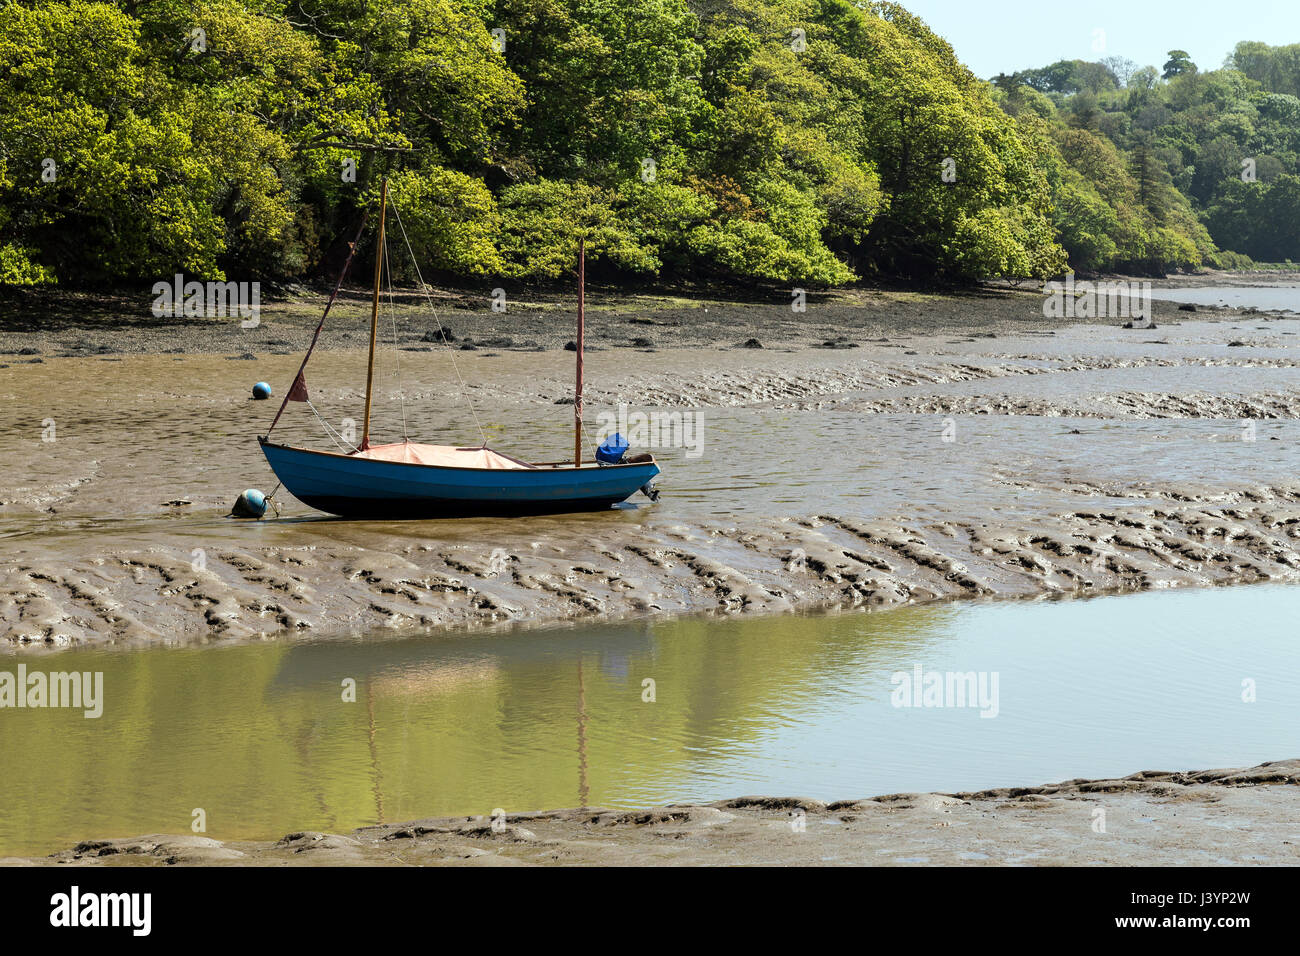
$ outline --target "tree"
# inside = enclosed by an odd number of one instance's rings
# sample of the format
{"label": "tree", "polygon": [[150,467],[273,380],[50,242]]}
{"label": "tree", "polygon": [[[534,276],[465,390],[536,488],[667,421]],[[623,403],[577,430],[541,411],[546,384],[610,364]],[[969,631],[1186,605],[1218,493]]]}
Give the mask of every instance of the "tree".
{"label": "tree", "polygon": [[1197,72],[1197,68],[1186,51],[1178,50],[1172,50],[1168,52],[1169,60],[1164,63],[1162,77],[1167,80],[1174,77]]}
{"label": "tree", "polygon": [[1101,64],[1105,66],[1116,79],[1119,86],[1124,87],[1128,86],[1131,77],[1138,68],[1138,63],[1121,56],[1111,56],[1101,59]]}

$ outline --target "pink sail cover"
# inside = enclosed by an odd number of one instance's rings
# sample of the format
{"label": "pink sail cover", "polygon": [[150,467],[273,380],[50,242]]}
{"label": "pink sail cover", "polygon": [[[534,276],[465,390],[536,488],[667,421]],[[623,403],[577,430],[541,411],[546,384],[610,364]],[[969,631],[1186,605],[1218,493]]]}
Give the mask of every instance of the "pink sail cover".
{"label": "pink sail cover", "polygon": [[534,466],[486,448],[460,448],[452,446],[430,445],[411,442],[400,442],[391,444],[371,446],[368,450],[355,452],[352,457],[432,466],[489,469],[528,469]]}

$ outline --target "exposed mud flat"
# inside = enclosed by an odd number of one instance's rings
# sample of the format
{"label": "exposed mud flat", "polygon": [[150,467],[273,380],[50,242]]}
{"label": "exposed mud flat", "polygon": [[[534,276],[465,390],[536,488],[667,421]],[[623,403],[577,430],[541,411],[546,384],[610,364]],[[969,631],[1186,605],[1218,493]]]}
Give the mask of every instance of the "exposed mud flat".
{"label": "exposed mud flat", "polygon": [[[587,288],[588,347],[672,348],[743,344],[755,338],[761,346],[850,348],[869,338],[905,334],[1014,332],[1030,321],[1046,327],[1040,294],[1028,287],[975,289],[959,294],[861,289],[803,293],[804,312],[793,311],[794,297],[789,289],[756,290],[743,298],[696,291],[688,296]],[[59,292],[11,290],[0,296],[0,364],[30,362],[33,357],[110,356],[129,354],[252,354],[301,352],[319,319],[326,296],[307,289],[260,304],[257,325],[242,329],[238,315],[208,319],[157,317],[152,314],[153,292],[144,288],[111,296]],[[480,287],[440,288],[427,297],[411,289],[400,292],[385,306],[384,321],[396,324],[397,347],[419,353],[449,345],[457,349],[535,351],[561,348],[574,335],[577,291],[506,289],[505,312],[494,311],[493,282]],[[364,347],[372,292],[367,288],[345,288],[321,336],[321,347],[330,350]]]}
{"label": "exposed mud flat", "polygon": [[1293,812],[1300,775],[1300,760],[1285,760],[1243,769],[1175,773],[1148,771],[1117,779],[1068,781],[1053,785],[950,794],[897,794],[827,803],[796,797],[745,797],[701,805],[677,805],[634,811],[576,809],[482,817],[439,818],[363,828],[344,835],[315,832],[292,832],[276,842],[224,842],[196,835],[90,840],[48,857],[0,859],[2,865],[183,866],[694,865],[1280,865],[1300,863],[1300,826]]}
{"label": "exposed mud flat", "polygon": [[[0,519],[0,647],[57,647],[77,643],[230,640],[293,633],[516,623],[685,612],[776,612],[829,606],[882,607],[962,597],[1025,597],[1300,578],[1300,391],[1295,386],[1300,320],[1220,309],[1191,315],[1157,302],[1157,330],[1121,329],[1117,323],[1050,325],[1032,293],[992,293],[964,298],[865,293],[809,301],[807,313],[727,302],[720,319],[707,304],[614,302],[588,326],[619,337],[588,357],[589,426],[621,405],[688,416],[699,440],[652,449],[664,464],[663,499],[608,513],[506,521],[349,522],[326,519],[281,493],[282,514],[256,523],[224,518],[239,490],[276,484],[255,444],[278,403],[248,400],[254,380],[286,386],[298,354],[128,354],[113,362],[44,353],[0,371]],[[572,355],[560,348],[568,322],[559,303],[532,318],[464,311],[465,321],[550,331],[490,350],[380,353],[375,429],[380,437],[477,444],[476,417],[493,447],[545,461],[569,444]],[[308,371],[313,403],[335,430],[359,412],[365,355],[349,347],[321,352]],[[78,334],[99,350],[120,334],[131,347],[174,333],[64,320],[46,338]],[[331,450],[330,440],[302,406],[292,406],[275,437]],[[238,348],[245,329],[195,330],[194,351]],[[654,350],[622,341],[672,317],[683,314]],[[278,326],[288,342],[308,335],[305,306]],[[422,321],[413,309],[397,328],[399,345]],[[740,347],[751,323],[764,348]],[[357,330],[358,318],[340,316],[332,327]],[[31,332],[15,331],[6,342],[35,341]]]}
{"label": "exposed mud flat", "polygon": [[1248,420],[1294,418],[1300,415],[1300,389],[1238,397],[1198,393],[1175,395],[1152,392],[1132,392],[1084,397],[1065,401],[1027,396],[915,396],[906,398],[842,403],[830,407],[870,414],[1014,415],[1079,418],[1202,418]]}
{"label": "exposed mud flat", "polygon": [[1076,512],[1002,524],[952,522],[916,524],[827,515],[745,527],[701,525],[688,529],[650,528],[603,548],[552,545],[513,550],[500,571],[482,549],[408,545],[400,550],[281,548],[260,552],[222,548],[209,553],[205,570],[196,571],[187,556],[160,550],[100,555],[64,568],[23,563],[5,569],[3,615],[10,644],[66,645],[79,642],[252,638],[288,631],[491,625],[496,623],[697,611],[776,612],[829,606],[882,607],[960,597],[1065,596],[1152,588],[1300,579],[1300,488],[1299,484],[1236,494],[1233,504],[1183,503],[1188,494],[1155,491],[1148,507],[1091,508],[1084,499]]}

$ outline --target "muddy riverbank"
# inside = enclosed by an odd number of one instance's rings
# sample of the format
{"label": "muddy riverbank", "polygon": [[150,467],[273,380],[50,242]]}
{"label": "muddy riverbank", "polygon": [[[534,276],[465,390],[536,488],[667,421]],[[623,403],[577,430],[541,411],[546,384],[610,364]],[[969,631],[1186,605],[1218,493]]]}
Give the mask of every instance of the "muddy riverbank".
{"label": "muddy riverbank", "polygon": [[[591,288],[586,296],[590,347],[653,349],[716,346],[849,348],[902,335],[992,335],[1058,327],[1043,317],[1043,296],[1031,282],[946,293],[867,288],[803,292],[798,312],[792,290],[756,290],[750,294],[636,292]],[[153,316],[151,292],[101,294],[69,291],[8,292],[0,296],[0,363],[19,364],[39,358],[139,354],[302,354],[328,295],[302,287],[260,303],[257,321],[251,328],[238,315],[209,319]],[[571,290],[492,289],[486,286],[430,290],[428,295],[407,288],[383,304],[385,342],[393,345],[393,322],[399,348],[417,351],[449,346],[467,351],[534,351],[560,348],[574,337],[576,298]],[[372,292],[365,287],[345,288],[323,332],[320,348],[330,350],[364,347]],[[1297,278],[1213,273],[1202,277],[1176,277],[1159,283],[1174,289],[1191,284],[1274,283]],[[1206,307],[1206,315],[1228,317],[1240,314],[1235,308]],[[1176,314],[1174,305],[1156,303],[1157,314]]]}
{"label": "muddy riverbank", "polygon": [[196,835],[89,840],[50,856],[0,860],[0,865],[199,866],[676,865],[1283,865],[1300,863],[1300,829],[1293,812],[1300,760],[1285,760],[1244,769],[1176,773],[1149,771],[1118,779],[1068,781],[1048,786],[1007,788],[956,794],[899,794],[826,803],[795,797],[745,797],[701,805],[679,805],[635,811],[588,809],[433,819],[363,828],[344,835],[295,831],[274,842],[221,841]]}
{"label": "muddy riverbank", "polygon": [[[900,332],[948,332],[1005,330],[1041,315],[1041,297],[1031,290],[1001,289],[975,290],[958,295],[868,290],[805,293],[803,313],[792,310],[793,294],[783,290],[748,300],[592,291],[587,298],[589,346],[645,349],[740,345],[753,339],[765,347],[851,346],[864,338],[878,338]],[[148,299],[119,295],[103,300],[80,294],[0,299],[0,362],[30,359],[22,350],[38,349],[41,356],[146,354],[301,353],[319,319],[326,297],[304,290],[302,295],[262,303],[257,326],[244,329],[239,318],[201,320],[152,316]],[[417,351],[449,346],[462,351],[559,349],[574,336],[576,304],[573,292],[507,292],[495,311],[491,288],[436,291],[427,298],[409,289],[384,304],[386,345],[393,345],[391,321],[397,322],[397,347]],[[343,293],[323,332],[320,347],[329,350],[365,346],[371,294],[368,289],[350,288]]]}
{"label": "muddy riverbank", "polygon": [[[0,633],[6,648],[244,639],[279,633],[465,626],[706,611],[773,612],[830,606],[879,607],[964,597],[1025,597],[1300,578],[1299,321],[1284,314],[1155,303],[1156,330],[1123,329],[1116,320],[1065,324],[1044,319],[1038,293],[994,290],[960,297],[860,291],[810,298],[805,314],[786,305],[598,299],[589,316],[588,429],[627,410],[678,416],[648,440],[664,467],[663,498],[610,513],[507,521],[349,522],[326,519],[281,493],[279,516],[251,524],[224,517],[239,491],[276,485],[255,443],[278,403],[249,400],[255,380],[286,387],[321,303],[313,299],[244,331],[235,321],[190,327],[63,316],[38,332],[9,317],[0,340],[9,367],[0,372],[0,520]],[[428,343],[428,311],[397,309],[377,373],[375,427],[380,438],[478,444],[545,461],[571,442],[569,304],[555,300],[545,309],[493,313],[484,305],[451,311],[452,347]],[[339,307],[326,340],[307,376],[317,414],[337,432],[360,416],[365,308],[358,298]],[[275,437],[331,450],[329,431],[295,404]]]}

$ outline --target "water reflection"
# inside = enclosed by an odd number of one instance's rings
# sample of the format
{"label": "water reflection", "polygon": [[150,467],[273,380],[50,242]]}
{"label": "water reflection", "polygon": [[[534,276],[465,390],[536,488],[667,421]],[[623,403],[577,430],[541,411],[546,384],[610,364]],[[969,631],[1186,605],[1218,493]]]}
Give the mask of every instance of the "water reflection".
{"label": "water reflection", "polygon": [[[649,798],[698,792],[713,759],[758,747],[770,721],[831,692],[866,647],[898,639],[922,640],[945,611],[929,610],[854,619],[850,628],[826,619],[826,640],[805,646],[809,617],[743,622],[694,620],[402,639],[381,637],[138,652],[76,651],[30,659],[29,667],[104,671],[107,703],[99,721],[62,711],[0,711],[0,852],[33,852],[94,835],[186,830],[194,807],[206,810],[209,834],[221,838],[273,837],[295,827],[338,829],[428,815],[584,805],[635,806]],[[644,700],[646,679],[654,681],[654,701]]]}
{"label": "water reflection", "polygon": [[[1292,634],[1298,591],[1284,586],[1134,596],[1052,604],[948,605],[875,613],[731,620],[712,618],[399,639],[384,637],[135,652],[79,651],[25,659],[30,667],[104,671],[106,704],[99,721],[66,711],[0,710],[0,852],[44,852],[90,837],[186,831],[194,808],[205,809],[209,835],[221,839],[276,838],[297,827],[330,830],[437,815],[577,806],[631,807],[759,793],[845,798],[905,790],[953,790],[1132,772],[1243,764],[1294,756],[1300,713],[1300,646]],[[901,709],[891,705],[891,676],[919,665],[928,670],[1000,674],[998,718],[983,719],[975,709]],[[1243,700],[1244,680],[1258,687],[1256,701]]]}

